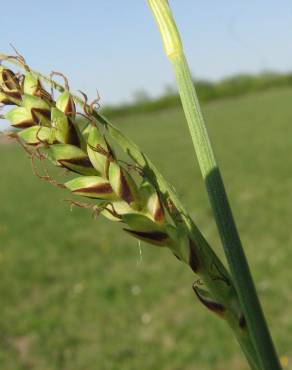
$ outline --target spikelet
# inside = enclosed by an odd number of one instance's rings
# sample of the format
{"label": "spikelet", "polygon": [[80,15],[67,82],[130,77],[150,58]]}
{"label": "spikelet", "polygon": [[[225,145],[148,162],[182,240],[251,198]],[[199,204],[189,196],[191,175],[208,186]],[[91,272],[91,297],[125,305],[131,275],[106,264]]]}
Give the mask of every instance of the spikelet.
{"label": "spikelet", "polygon": [[109,173],[108,175],[110,183],[117,196],[127,202],[128,204],[133,205],[137,202],[138,198],[138,194],[137,187],[133,179],[127,171],[121,168],[121,166],[116,162],[112,161],[109,166]]}
{"label": "spikelet", "polygon": [[160,224],[163,224],[165,220],[164,210],[159,196],[157,192],[150,182],[145,179],[144,180],[140,187],[140,196],[142,200],[143,204],[144,210],[149,213],[149,214],[154,221]]}
{"label": "spikelet", "polygon": [[67,116],[74,119],[76,116],[76,108],[74,100],[72,96],[68,90],[66,90],[60,95],[56,102],[56,107],[61,111]]}
{"label": "spikelet", "polygon": [[88,128],[87,151],[89,157],[94,167],[101,176],[107,177],[112,154],[110,148],[105,139],[101,134],[97,126],[95,125],[90,125]]}
{"label": "spikelet", "polygon": [[103,200],[116,200],[118,199],[111,186],[109,182],[103,178],[98,176],[83,176],[74,179],[64,184],[71,191],[76,194],[91,198],[95,198]]}
{"label": "spikelet", "polygon": [[88,176],[97,174],[88,157],[86,153],[79,148],[73,145],[69,144],[53,144],[47,148],[43,148],[42,151],[47,157],[48,159],[58,166],[63,167],[79,174]]}

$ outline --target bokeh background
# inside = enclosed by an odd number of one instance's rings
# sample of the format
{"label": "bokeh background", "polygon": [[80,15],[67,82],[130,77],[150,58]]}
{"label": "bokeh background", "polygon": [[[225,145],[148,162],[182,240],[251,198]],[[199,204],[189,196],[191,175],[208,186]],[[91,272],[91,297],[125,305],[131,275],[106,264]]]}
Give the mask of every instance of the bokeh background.
{"label": "bokeh background", "polygon": [[[228,327],[202,307],[193,295],[191,287],[195,277],[167,251],[138,243],[120,231],[120,227],[101,219],[94,220],[87,210],[71,209],[64,200],[71,196],[33,176],[28,158],[20,148],[2,137],[0,141],[1,170],[0,197],[0,367],[6,370],[36,369],[41,370],[138,370],[204,370],[247,369],[243,356]],[[291,72],[292,5],[290,1],[203,1],[170,1],[180,29],[211,137],[221,167],[240,232],[257,286],[284,369],[292,368],[292,279],[290,263],[292,257],[291,214],[292,194],[291,158],[292,144],[292,76]],[[52,70],[62,71],[68,76],[72,90],[82,89],[93,99],[97,88],[101,97],[101,109],[150,156],[176,189],[180,197],[215,250],[223,257],[219,240],[177,95],[171,69],[163,54],[159,36],[145,1],[69,1],[42,3],[30,0],[2,4],[0,43],[2,52],[11,53],[10,42],[14,45],[34,68],[48,74]],[[7,128],[6,122],[1,122],[3,129]]]}

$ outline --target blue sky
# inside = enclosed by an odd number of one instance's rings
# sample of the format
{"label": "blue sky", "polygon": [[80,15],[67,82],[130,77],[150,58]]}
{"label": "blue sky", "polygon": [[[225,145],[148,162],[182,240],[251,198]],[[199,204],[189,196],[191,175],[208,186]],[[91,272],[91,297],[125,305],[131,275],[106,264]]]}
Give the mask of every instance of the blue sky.
{"label": "blue sky", "polygon": [[[174,84],[171,68],[163,53],[159,36],[145,0],[103,0],[63,1],[51,0],[47,2],[14,0],[1,5],[1,22],[0,43],[2,52],[10,52],[9,43],[13,43],[25,56],[29,64],[45,73],[55,70],[64,72],[70,79],[72,89],[80,89],[87,92],[93,98],[96,87],[101,94],[101,104],[116,103],[129,101],[135,92],[142,89],[155,96],[163,92],[166,86]],[[185,45],[185,49],[193,74],[198,77],[216,79],[238,72],[255,72],[263,70],[292,71],[292,0],[219,0],[170,0]]]}

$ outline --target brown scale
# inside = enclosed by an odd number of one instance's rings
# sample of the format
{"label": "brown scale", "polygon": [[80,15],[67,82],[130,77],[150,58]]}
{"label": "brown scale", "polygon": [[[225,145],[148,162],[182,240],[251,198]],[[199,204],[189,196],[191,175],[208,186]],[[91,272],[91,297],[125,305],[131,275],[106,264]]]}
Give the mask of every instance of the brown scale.
{"label": "brown scale", "polygon": [[[16,105],[14,104],[16,103],[11,100],[12,99],[21,100],[21,93],[18,91],[7,91],[0,87],[0,92],[4,94],[6,96],[6,100],[2,100],[2,103],[6,105]],[[11,99],[9,99],[10,97]]]}
{"label": "brown scale", "polygon": [[189,264],[192,270],[196,273],[200,270],[201,264],[197,251],[197,247],[195,243],[190,239],[189,240],[189,245],[190,249],[189,258]]}
{"label": "brown scale", "polygon": [[80,174],[83,174],[77,169],[73,169],[75,168],[70,167],[70,164],[82,167],[90,168],[94,169],[90,160],[87,156],[82,157],[67,159],[60,159],[57,161],[59,164],[61,166],[67,169],[72,172]]}
{"label": "brown scale", "polygon": [[73,191],[73,193],[77,193],[79,192],[91,194],[92,193],[109,194],[113,193],[113,190],[110,184],[108,183],[103,183],[105,184],[94,185],[89,187],[77,189]]}
{"label": "brown scale", "polygon": [[221,317],[223,317],[225,313],[226,310],[224,306],[221,304],[213,300],[209,297],[204,296],[201,292],[199,288],[195,285],[193,285],[193,289],[197,297],[202,304],[210,310],[215,313]]}
{"label": "brown scale", "polygon": [[138,231],[133,230],[125,228],[123,230],[141,239],[143,239],[149,242],[149,241],[157,245],[161,245],[167,242],[169,238],[169,236],[165,233],[157,231],[150,232]]}
{"label": "brown scale", "polygon": [[73,122],[70,117],[67,117],[69,126],[69,143],[72,145],[79,147],[81,146],[81,142],[77,132],[77,130]]}
{"label": "brown scale", "polygon": [[75,158],[67,159],[62,159],[59,160],[57,161],[61,163],[59,164],[63,164],[67,163],[75,165],[79,165],[83,167],[92,167],[91,161],[90,161],[88,157],[84,156],[86,157]]}
{"label": "brown scale", "polygon": [[21,91],[21,89],[19,81],[17,77],[14,72],[8,69],[4,69],[2,72],[2,77],[4,86],[9,90],[12,91],[14,90]]}
{"label": "brown scale", "polygon": [[158,208],[157,206],[154,214],[153,217],[155,221],[161,223],[165,220],[165,216],[163,207],[162,202],[161,202],[159,193],[158,192],[156,193],[158,198],[157,200],[158,204]]}
{"label": "brown scale", "polygon": [[133,195],[129,186],[126,180],[126,178],[124,174],[122,169],[121,168],[120,175],[120,182],[119,193],[120,197],[128,203],[130,204],[130,203],[134,201]]}

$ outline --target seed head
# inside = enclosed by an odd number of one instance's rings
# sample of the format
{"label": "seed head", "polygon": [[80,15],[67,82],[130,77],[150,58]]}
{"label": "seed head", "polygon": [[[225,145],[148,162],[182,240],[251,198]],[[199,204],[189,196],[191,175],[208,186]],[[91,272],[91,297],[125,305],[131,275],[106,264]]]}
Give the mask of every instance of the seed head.
{"label": "seed head", "polygon": [[183,244],[175,227],[166,220],[162,203],[159,193],[147,179],[138,172],[134,179],[119,159],[115,155],[106,136],[101,133],[91,109],[87,109],[87,104],[85,100],[84,107],[85,115],[77,115],[74,100],[67,86],[65,91],[60,95],[55,103],[53,97],[43,87],[37,75],[28,69],[20,82],[19,78],[11,71],[0,66],[0,101],[8,105],[12,104],[18,105],[6,113],[5,118],[19,131],[15,134],[25,145],[36,146],[40,159],[46,158],[56,165],[78,174],[79,176],[63,184],[58,183],[45,171],[45,175],[41,177],[60,187],[65,187],[75,195],[98,200],[98,204],[91,204],[90,208],[97,208],[99,213],[111,220],[122,222],[126,226],[124,230],[136,238],[160,246],[168,246],[181,257],[184,257],[180,250],[176,251],[174,245],[180,246]]}

